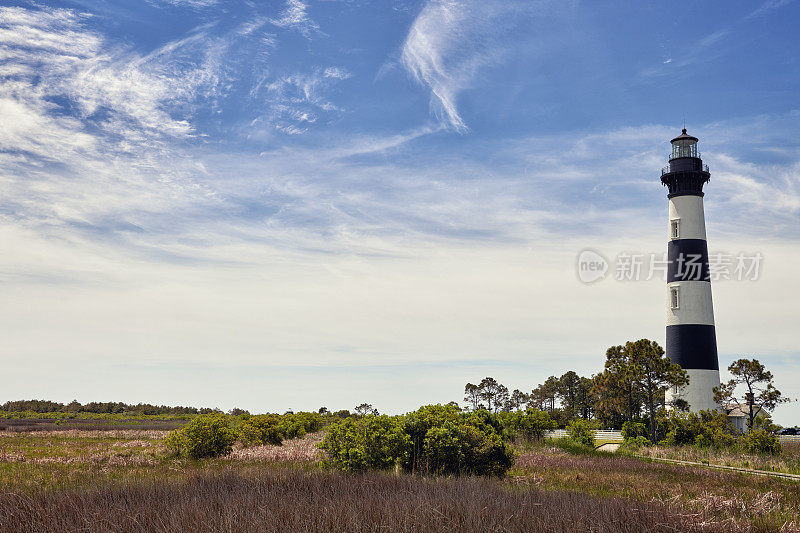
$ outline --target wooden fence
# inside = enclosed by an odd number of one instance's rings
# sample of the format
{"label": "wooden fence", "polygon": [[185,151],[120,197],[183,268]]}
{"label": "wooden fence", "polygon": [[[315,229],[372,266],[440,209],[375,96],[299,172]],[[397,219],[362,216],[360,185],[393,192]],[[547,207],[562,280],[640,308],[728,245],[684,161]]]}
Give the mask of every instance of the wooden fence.
{"label": "wooden fence", "polygon": [[[622,441],[623,439],[620,431],[616,430],[595,430],[595,440],[612,441]],[[545,433],[545,437],[552,438],[558,438],[569,435],[568,434],[567,430],[561,429],[550,431]]]}

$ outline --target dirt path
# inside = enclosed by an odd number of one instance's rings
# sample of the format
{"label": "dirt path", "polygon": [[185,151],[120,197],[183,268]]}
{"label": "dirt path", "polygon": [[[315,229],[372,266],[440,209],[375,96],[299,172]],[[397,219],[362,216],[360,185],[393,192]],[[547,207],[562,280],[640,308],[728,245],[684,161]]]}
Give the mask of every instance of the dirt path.
{"label": "dirt path", "polygon": [[620,444],[618,443],[605,443],[595,448],[596,450],[608,452],[614,452],[619,448]]}

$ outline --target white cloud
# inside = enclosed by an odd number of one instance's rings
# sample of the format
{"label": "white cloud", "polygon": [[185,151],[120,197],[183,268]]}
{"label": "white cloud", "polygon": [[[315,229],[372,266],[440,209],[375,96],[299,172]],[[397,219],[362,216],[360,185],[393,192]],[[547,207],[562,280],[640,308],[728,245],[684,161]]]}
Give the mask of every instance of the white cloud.
{"label": "white cloud", "polygon": [[502,0],[428,0],[411,27],[403,45],[401,61],[412,77],[430,88],[432,107],[443,123],[458,132],[465,132],[468,128],[458,109],[458,96],[461,91],[470,87],[481,69],[500,62],[504,53],[504,47],[497,38],[518,24],[522,14],[527,14],[541,7],[544,2],[522,2]]}
{"label": "white cloud", "polygon": [[35,51],[54,52],[63,56],[71,55],[81,59],[99,52],[102,41],[99,36],[74,29],[91,16],[87,14],[65,9],[52,9],[30,10],[19,7],[0,7],[0,45],[26,48]]}
{"label": "white cloud", "polygon": [[321,33],[319,27],[308,15],[308,5],[300,0],[287,0],[284,9],[277,18],[270,19],[271,23],[281,28],[291,29],[295,29],[301,33],[304,37],[308,38],[315,34]]}
{"label": "white cloud", "polygon": [[189,211],[214,202],[213,192],[194,183],[202,168],[184,157],[174,145],[196,136],[190,121],[192,101],[216,89],[219,63],[212,61],[215,45],[207,46],[197,62],[175,62],[182,48],[194,43],[191,39],[169,44],[146,57],[114,45],[87,26],[92,17],[75,11],[44,8],[34,9],[0,8],[0,47],[5,63],[0,72],[0,148],[0,193],[2,197],[3,224],[11,223],[59,239],[86,243],[87,233],[101,240],[118,239],[135,228],[156,227],[159,223],[153,215],[183,208]]}
{"label": "white cloud", "polygon": [[56,119],[49,114],[50,108],[43,103],[35,101],[22,101],[4,96],[0,101],[0,116],[2,116],[2,127],[0,127],[0,144],[5,150],[23,153],[41,157],[53,157],[57,155],[66,158],[82,154],[96,154],[97,143],[94,137],[80,131],[80,122],[67,118]]}
{"label": "white cloud", "polygon": [[268,121],[277,130],[290,135],[295,135],[307,132],[308,126],[317,121],[321,113],[339,112],[341,109],[323,96],[326,90],[335,83],[349,78],[350,74],[344,69],[336,67],[330,67],[323,69],[316,69],[310,73],[298,73],[282,76],[273,81],[265,80],[251,91],[251,97],[257,100],[261,98],[261,94],[266,93],[266,102],[271,112]]}
{"label": "white cloud", "polygon": [[[177,101],[191,100],[203,84],[214,84],[203,68],[178,69],[155,58],[144,58],[121,49],[115,50],[100,35],[82,26],[88,16],[70,11],[53,9],[25,10],[18,8],[0,8],[0,18],[4,21],[0,30],[0,41],[6,61],[16,66],[16,70],[6,70],[4,78],[0,82],[0,94],[13,99],[18,110],[25,108],[29,114],[47,115],[57,132],[63,129],[74,131],[77,145],[84,147],[87,135],[97,135],[97,129],[106,134],[102,139],[107,149],[115,145],[111,136],[122,136],[128,144],[134,140],[141,144],[148,144],[166,137],[185,137],[192,134],[192,129],[185,117],[175,117],[171,106]],[[57,153],[63,160],[63,151],[57,146],[48,147],[40,139],[36,156],[50,158]],[[31,150],[33,146],[10,144],[5,149]]]}
{"label": "white cloud", "polygon": [[188,7],[197,9],[201,9],[214,6],[218,4],[218,0],[147,0],[151,3],[158,4],[166,4],[178,7]]}
{"label": "white cloud", "polygon": [[[96,238],[125,240],[143,253],[153,248],[145,243],[133,244],[135,228],[157,232],[173,224],[178,212],[187,217],[223,204],[205,176],[207,170],[187,152],[190,145],[205,138],[193,120],[196,110],[221,112],[229,91],[251,81],[243,72],[264,65],[264,50],[275,46],[274,36],[261,32],[267,18],[252,19],[220,34],[211,23],[200,26],[184,37],[167,43],[145,55],[114,44],[89,26],[92,17],[76,11],[42,8],[0,8],[0,123],[0,193],[4,199],[1,210],[32,229],[38,225],[42,232],[81,242],[89,232]],[[340,110],[324,93],[327,87],[350,76],[343,68],[329,67],[277,78],[261,101],[267,103],[254,110],[261,121],[271,121],[288,133],[302,132],[322,115]]]}
{"label": "white cloud", "polygon": [[[622,250],[661,251],[664,239],[665,193],[657,178],[673,129],[658,125],[470,143],[468,136],[445,152],[427,135],[466,127],[457,105],[458,95],[502,54],[488,26],[511,17],[497,2],[429,2],[406,40],[406,67],[433,91],[442,122],[384,136],[352,135],[268,146],[260,157],[204,143],[194,108],[219,110],[241,72],[237,36],[251,37],[259,49],[273,50],[275,38],[261,33],[267,20],[255,18],[219,36],[209,24],[144,56],[113,44],[86,23],[92,18],[69,10],[2,10],[0,85],[0,280],[5,360],[10,372],[31,371],[31,364],[66,372],[109,364],[109,375],[119,377],[119,365],[151,365],[149,374],[187,380],[185,389],[201,390],[185,368],[266,368],[257,390],[281,386],[273,371],[285,365],[327,366],[501,360],[529,370],[529,380],[514,376],[525,387],[562,368],[565,356],[586,373],[600,369],[603,349],[637,332],[657,338],[663,335],[662,285],[606,283],[591,289],[577,283],[572,268],[576,251],[590,245],[612,254]],[[799,153],[783,142],[785,162],[765,169],[741,149],[769,131],[791,140],[799,114],[776,129],[774,119],[704,126],[699,137],[719,139],[707,149],[714,177],[707,198],[710,236],[736,232],[736,240],[713,237],[712,248],[733,250],[743,242],[757,242],[767,258],[769,277],[742,290],[728,284],[717,290],[721,349],[793,353],[792,315],[781,310],[793,281],[792,248],[797,239]],[[329,91],[351,75],[343,68],[323,65],[306,72],[276,73],[258,62],[260,84],[250,92],[260,115],[256,120],[290,134],[302,132],[340,110]],[[199,397],[165,398],[141,397],[141,382],[106,378],[92,383],[93,397],[197,404]],[[296,392],[287,388],[268,399],[252,392],[254,409],[295,407]],[[71,394],[61,373],[51,372],[42,395]],[[351,403],[347,394],[328,389],[322,381],[313,402]],[[769,320],[758,340],[747,333],[754,306]],[[387,386],[374,399],[389,408],[411,408]],[[241,381],[231,379],[226,390],[205,401],[237,402]],[[766,224],[779,222],[788,237],[783,244],[756,239],[778,237]],[[8,395],[39,394],[18,384]],[[33,34],[44,44],[28,44]]]}
{"label": "white cloud", "polygon": [[719,179],[714,182],[718,183],[727,201],[741,209],[746,209],[763,214],[769,214],[770,226],[783,216],[793,216],[800,213],[800,162],[787,166],[770,165],[766,167],[743,161],[734,156],[726,154],[715,155]]}
{"label": "white cloud", "polygon": [[771,12],[792,2],[794,0],[766,0],[756,9],[749,14],[746,18],[750,18],[767,15]]}

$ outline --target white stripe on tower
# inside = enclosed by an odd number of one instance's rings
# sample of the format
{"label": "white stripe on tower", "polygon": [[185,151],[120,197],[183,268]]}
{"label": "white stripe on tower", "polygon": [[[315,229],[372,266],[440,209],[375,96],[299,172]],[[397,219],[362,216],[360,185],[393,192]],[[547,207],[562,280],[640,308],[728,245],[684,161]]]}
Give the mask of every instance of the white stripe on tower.
{"label": "white stripe on tower", "polygon": [[[684,195],[668,198],[669,210],[669,221],[679,221],[679,239],[699,239],[706,240],[705,220],[704,216],[703,197],[695,195]],[[670,241],[675,239],[670,232],[668,235]],[[670,224],[667,230],[671,232]]]}
{"label": "white stripe on tower", "polygon": [[667,326],[687,324],[698,324],[714,326],[714,319],[711,290],[711,283],[702,281],[681,281],[668,284],[669,289],[675,287],[679,288],[679,309],[672,308],[670,298],[672,293],[668,289],[667,320]]}
{"label": "white stripe on tower", "polygon": [[711,179],[708,170],[703,164],[697,149],[697,139],[687,134],[685,128],[680,136],[672,140],[672,151],[669,168],[662,171],[662,181],[669,189],[668,242],[668,257],[670,261],[667,283],[667,307],[666,352],[668,357],[687,371],[691,382],[681,389],[667,391],[667,402],[681,399],[687,401],[692,412],[719,408],[713,398],[713,388],[719,385],[719,373],[705,225],[702,186]]}

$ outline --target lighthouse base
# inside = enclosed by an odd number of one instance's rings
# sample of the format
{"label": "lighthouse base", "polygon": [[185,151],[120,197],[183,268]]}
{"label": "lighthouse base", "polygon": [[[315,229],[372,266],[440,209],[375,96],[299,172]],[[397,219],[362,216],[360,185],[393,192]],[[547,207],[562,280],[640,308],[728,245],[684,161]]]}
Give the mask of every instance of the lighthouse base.
{"label": "lighthouse base", "polygon": [[719,409],[719,405],[714,400],[714,394],[713,389],[720,384],[719,370],[695,369],[684,369],[687,373],[690,380],[689,384],[676,390],[673,388],[666,390],[666,401],[668,406],[676,399],[682,399],[688,402],[690,411],[695,412],[706,410]]}

